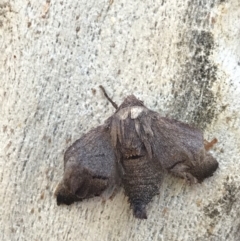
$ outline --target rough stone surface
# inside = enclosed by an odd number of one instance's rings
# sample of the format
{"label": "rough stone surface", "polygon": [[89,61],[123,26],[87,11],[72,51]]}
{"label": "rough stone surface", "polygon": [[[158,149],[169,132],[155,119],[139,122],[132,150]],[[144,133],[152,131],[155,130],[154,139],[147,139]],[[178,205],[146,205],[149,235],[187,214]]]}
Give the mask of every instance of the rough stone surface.
{"label": "rough stone surface", "polygon": [[[240,139],[240,4],[239,0],[199,0],[193,1],[187,0],[119,1],[109,0],[89,1],[71,0],[66,1],[46,0],[12,1],[2,0],[0,4],[0,131],[0,240],[7,240],[118,240],[219,241],[223,240],[240,241],[240,177],[239,173]],[[146,106],[167,116],[197,125],[204,130],[206,139],[218,138],[218,143],[213,147],[212,152],[219,162],[220,167],[213,177],[198,185],[188,186],[181,180],[173,177],[166,177],[160,191],[148,207],[148,220],[140,221],[134,218],[122,191],[117,194],[113,200],[104,201],[99,198],[91,199],[68,207],[64,206],[58,207],[52,194],[63,173],[63,155],[68,146],[85,132],[98,125],[113,113],[114,109],[104,97],[98,87],[101,83],[118,105],[126,95],[133,93],[145,102]]]}

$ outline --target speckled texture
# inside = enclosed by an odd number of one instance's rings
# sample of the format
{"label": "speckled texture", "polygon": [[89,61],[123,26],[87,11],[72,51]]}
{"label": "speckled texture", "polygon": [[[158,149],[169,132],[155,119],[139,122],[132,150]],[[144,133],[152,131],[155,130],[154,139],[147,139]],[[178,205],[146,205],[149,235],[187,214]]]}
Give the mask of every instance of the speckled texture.
{"label": "speckled texture", "polygon": [[[52,0],[42,1],[33,0],[29,1],[3,0],[0,4],[0,131],[0,240],[7,240],[97,240],[148,240],[199,241],[239,240],[240,214],[240,178],[239,174],[240,138],[240,41],[240,0],[217,1],[197,0],[120,1],[79,1],[75,0],[61,1]],[[120,191],[113,200],[104,202],[97,198],[67,207],[57,207],[53,193],[63,172],[63,154],[69,145],[85,132],[98,125],[113,113],[114,109],[103,96],[98,87],[99,83],[103,85],[118,105],[126,95],[133,93],[144,102],[146,106],[167,116],[195,124],[203,129],[207,139],[218,138],[218,143],[212,148],[212,153],[220,163],[220,168],[213,176],[200,185],[188,186],[180,180],[172,177],[166,177],[162,185],[160,195],[155,197],[148,207],[149,218],[145,221],[135,220],[132,216],[127,200]]]}

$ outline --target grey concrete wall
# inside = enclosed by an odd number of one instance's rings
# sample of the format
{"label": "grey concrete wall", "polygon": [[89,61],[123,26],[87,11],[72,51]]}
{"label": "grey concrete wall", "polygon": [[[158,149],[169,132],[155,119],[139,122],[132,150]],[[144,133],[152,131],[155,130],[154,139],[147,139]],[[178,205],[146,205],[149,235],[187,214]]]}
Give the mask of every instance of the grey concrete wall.
{"label": "grey concrete wall", "polygon": [[[2,0],[0,4],[0,142],[0,240],[9,240],[165,240],[178,241],[205,240],[240,240],[240,198],[240,164],[240,129],[240,0],[203,0],[199,1],[175,0],[138,1],[90,0],[86,1],[74,0],[63,1],[49,0],[10,1]],[[148,219],[141,221],[134,218],[122,190],[112,200],[103,201],[99,197],[68,206],[57,207],[53,194],[57,184],[63,173],[63,155],[68,146],[86,132],[101,123],[114,112],[114,108],[106,101],[98,87],[99,83],[103,85],[111,96],[118,104],[129,94],[133,93],[149,107],[165,116],[173,117],[186,122],[195,124],[204,130],[206,139],[218,138],[218,143],[213,147],[212,152],[219,162],[220,167],[214,176],[200,184],[189,186],[179,179],[167,176],[164,181],[159,196],[155,197],[148,207]]]}

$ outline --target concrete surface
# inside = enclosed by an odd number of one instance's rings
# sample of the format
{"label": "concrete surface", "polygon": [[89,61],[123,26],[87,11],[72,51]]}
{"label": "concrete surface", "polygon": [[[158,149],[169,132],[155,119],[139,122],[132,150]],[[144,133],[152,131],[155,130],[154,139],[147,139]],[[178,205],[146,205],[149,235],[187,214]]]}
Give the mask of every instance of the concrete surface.
{"label": "concrete surface", "polygon": [[[240,240],[240,159],[240,40],[240,0],[200,0],[196,1],[178,0],[129,1],[99,0],[70,0],[66,1],[46,0],[10,1],[2,0],[0,4],[0,131],[0,240],[82,240],[86,241],[113,240],[211,241]],[[118,105],[126,95],[133,93],[145,102],[146,106],[164,115],[197,125],[204,130],[205,138],[209,140],[217,137],[218,143],[213,147],[212,152],[219,162],[220,167],[214,176],[200,184],[189,186],[179,179],[167,176],[164,181],[161,190],[148,207],[148,220],[141,221],[134,218],[122,190],[112,200],[102,201],[99,197],[69,206],[57,206],[53,194],[57,184],[63,174],[63,155],[68,146],[85,132],[101,123],[115,111],[104,97],[98,87],[99,83],[103,85]]]}

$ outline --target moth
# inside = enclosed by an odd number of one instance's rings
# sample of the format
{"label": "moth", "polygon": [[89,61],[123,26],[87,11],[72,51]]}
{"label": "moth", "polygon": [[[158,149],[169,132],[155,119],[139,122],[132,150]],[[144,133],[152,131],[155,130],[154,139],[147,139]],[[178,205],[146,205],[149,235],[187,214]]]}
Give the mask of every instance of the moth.
{"label": "moth", "polygon": [[179,121],[163,117],[160,114],[145,107],[142,101],[138,99],[133,95],[127,96],[119,108],[108,96],[102,86],[100,86],[104,94],[116,109],[115,113],[110,117],[101,125],[91,130],[76,141],[68,148],[64,155],[64,175],[55,192],[58,205],[63,204],[71,205],[74,202],[100,195],[110,197],[117,191],[118,187],[122,185],[128,198],[135,217],[141,219],[147,219],[146,206],[159,191],[160,185],[162,181],[164,172],[167,172],[184,179],[191,184],[196,183],[200,183],[206,178],[211,176],[218,167],[218,163],[214,157],[205,150],[203,135],[199,129]]}

